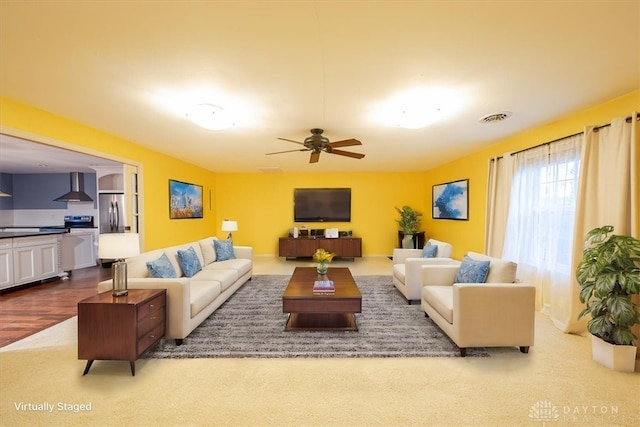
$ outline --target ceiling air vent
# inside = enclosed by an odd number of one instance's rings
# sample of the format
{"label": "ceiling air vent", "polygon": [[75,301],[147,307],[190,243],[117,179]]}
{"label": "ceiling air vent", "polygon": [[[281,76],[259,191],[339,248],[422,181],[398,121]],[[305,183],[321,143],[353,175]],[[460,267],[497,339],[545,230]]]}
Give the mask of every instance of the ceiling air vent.
{"label": "ceiling air vent", "polygon": [[484,116],[479,121],[479,122],[484,123],[492,123],[502,121],[506,119],[511,116],[512,113],[507,111],[503,111],[505,112],[501,112]]}

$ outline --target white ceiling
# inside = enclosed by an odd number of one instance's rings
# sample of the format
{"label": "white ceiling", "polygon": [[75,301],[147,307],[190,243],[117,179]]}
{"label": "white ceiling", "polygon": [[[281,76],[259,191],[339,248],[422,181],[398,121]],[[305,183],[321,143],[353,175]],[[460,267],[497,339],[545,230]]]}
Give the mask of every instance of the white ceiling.
{"label": "white ceiling", "polygon": [[[264,167],[288,171],[424,171],[526,129],[533,128],[640,88],[640,2],[636,0],[506,1],[198,1],[0,1],[0,95],[49,111],[217,172],[257,172]],[[375,108],[396,94],[413,87],[453,89],[465,100],[457,111],[425,128],[405,129],[372,117]],[[295,152],[271,156],[264,153],[300,148],[277,137],[302,141],[313,127],[321,127],[331,141],[357,137],[364,145],[345,149],[367,154],[360,160],[323,153],[318,164],[308,164],[309,153]],[[197,127],[173,109],[186,99],[220,105],[230,114],[237,114],[235,127],[222,131],[210,131]],[[482,116],[503,111],[513,112],[508,120],[492,124],[478,123]]]}

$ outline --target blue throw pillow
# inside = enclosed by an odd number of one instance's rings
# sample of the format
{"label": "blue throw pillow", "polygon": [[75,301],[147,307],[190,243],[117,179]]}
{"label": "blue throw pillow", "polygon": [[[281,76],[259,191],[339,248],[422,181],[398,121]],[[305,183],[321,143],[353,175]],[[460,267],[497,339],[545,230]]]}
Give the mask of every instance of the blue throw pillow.
{"label": "blue throw pillow", "polygon": [[178,259],[181,267],[186,277],[191,277],[201,270],[201,264],[193,247],[190,247],[186,250],[178,250]]}
{"label": "blue throw pillow", "polygon": [[150,277],[155,278],[176,278],[177,274],[173,266],[165,253],[163,253],[161,257],[154,261],[146,263],[149,273]]}
{"label": "blue throw pillow", "polygon": [[434,258],[437,256],[438,246],[434,245],[430,242],[428,242],[423,248],[421,257],[424,258]]}
{"label": "blue throw pillow", "polygon": [[231,240],[219,240],[215,239],[214,242],[217,257],[217,261],[222,261],[231,259],[235,259],[235,255],[232,242]]}
{"label": "blue throw pillow", "polygon": [[465,256],[462,261],[461,265],[455,278],[455,283],[485,283],[489,269],[490,261],[482,261],[474,260],[468,256]]}

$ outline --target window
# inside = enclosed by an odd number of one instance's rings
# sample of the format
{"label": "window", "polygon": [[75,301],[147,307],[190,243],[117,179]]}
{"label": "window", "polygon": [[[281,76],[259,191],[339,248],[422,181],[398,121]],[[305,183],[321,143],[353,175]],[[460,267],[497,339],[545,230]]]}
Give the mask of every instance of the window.
{"label": "window", "polygon": [[516,154],[510,201],[504,250],[504,257],[526,265],[558,272],[569,273],[572,251],[578,172],[579,172],[581,137],[577,137],[570,140],[557,142],[552,145],[541,147]]}

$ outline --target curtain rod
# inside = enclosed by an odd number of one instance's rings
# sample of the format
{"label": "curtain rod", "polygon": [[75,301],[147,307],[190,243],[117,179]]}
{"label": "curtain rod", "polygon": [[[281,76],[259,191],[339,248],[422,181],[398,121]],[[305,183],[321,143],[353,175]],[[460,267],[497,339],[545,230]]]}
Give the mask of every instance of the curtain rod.
{"label": "curtain rod", "polygon": [[[511,153],[510,155],[512,156],[516,154],[537,148],[544,146],[570,138],[576,136],[580,135],[584,133],[584,131],[582,131],[550,141],[546,142]],[[599,129],[611,126],[611,123],[607,123],[602,125],[596,126],[593,128],[596,133]],[[631,123],[632,117],[633,116],[629,116],[625,118],[626,123]],[[638,115],[636,119],[640,122],[640,115]],[[499,156],[494,159],[500,159],[504,156]]]}

